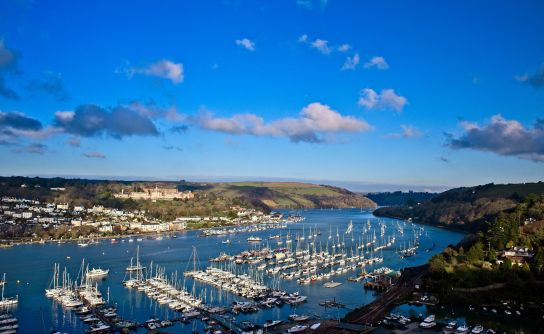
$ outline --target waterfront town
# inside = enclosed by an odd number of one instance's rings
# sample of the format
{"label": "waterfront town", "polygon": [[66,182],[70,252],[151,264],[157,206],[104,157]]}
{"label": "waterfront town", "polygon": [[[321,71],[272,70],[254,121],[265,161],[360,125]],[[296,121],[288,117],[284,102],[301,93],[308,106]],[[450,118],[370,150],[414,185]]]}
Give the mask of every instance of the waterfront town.
{"label": "waterfront town", "polygon": [[[149,216],[144,209],[128,211],[96,205],[89,207],[64,203],[41,202],[33,199],[9,197],[5,196],[0,199],[0,238],[4,244],[8,244],[12,241],[46,241],[52,239],[90,238],[115,235],[145,233],[161,233],[181,231],[205,226],[216,227],[281,222],[283,215],[273,214],[266,214],[258,210],[244,208],[240,206],[231,206],[229,215],[178,217],[170,221],[165,221]],[[188,199],[194,196],[191,192],[179,192],[175,190],[154,188],[148,192],[127,194],[130,198],[153,201],[180,198]],[[63,191],[63,188],[56,188],[51,191]],[[125,199],[123,194],[118,195]]]}

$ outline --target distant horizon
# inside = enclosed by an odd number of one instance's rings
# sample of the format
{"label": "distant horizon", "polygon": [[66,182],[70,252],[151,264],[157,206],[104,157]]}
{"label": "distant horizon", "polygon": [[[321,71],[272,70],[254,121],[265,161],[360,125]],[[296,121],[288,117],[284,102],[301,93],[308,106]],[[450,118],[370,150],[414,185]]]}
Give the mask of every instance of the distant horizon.
{"label": "distant horizon", "polygon": [[[453,186],[420,185],[376,183],[360,181],[301,179],[274,177],[254,177],[232,176],[212,176],[148,177],[144,176],[86,175],[37,174],[19,175],[8,175],[2,174],[1,177],[26,177],[31,178],[35,177],[44,178],[83,179],[91,180],[140,182],[178,182],[183,181],[199,183],[203,183],[208,182],[212,183],[231,182],[293,182],[333,186],[344,188],[353,192],[362,193],[385,192],[393,192],[398,191],[405,192],[412,191],[417,192],[440,193],[454,188],[479,186],[484,184],[461,185]],[[487,182],[497,184],[517,184],[543,182],[543,179],[538,181],[520,182]]]}

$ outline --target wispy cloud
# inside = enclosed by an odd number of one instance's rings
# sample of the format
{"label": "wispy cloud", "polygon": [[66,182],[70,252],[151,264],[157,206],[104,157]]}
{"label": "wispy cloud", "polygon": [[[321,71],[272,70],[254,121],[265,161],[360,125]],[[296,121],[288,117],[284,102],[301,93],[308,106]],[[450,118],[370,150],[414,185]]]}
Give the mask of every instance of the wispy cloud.
{"label": "wispy cloud", "polygon": [[328,141],[325,135],[330,134],[368,131],[372,128],[368,123],[363,120],[350,116],[344,116],[326,105],[316,102],[305,106],[296,118],[285,118],[267,123],[260,117],[254,114],[238,114],[228,118],[219,118],[207,111],[203,111],[198,116],[193,119],[194,123],[203,129],[238,135],[271,136],[278,137],[286,137],[295,142],[301,142],[318,143]]}
{"label": "wispy cloud", "polygon": [[375,56],[365,63],[363,67],[369,69],[367,68],[372,68],[374,67],[381,70],[384,70],[389,68],[389,66],[384,57],[379,56]]}
{"label": "wispy cloud", "polygon": [[14,90],[8,86],[6,82],[5,77],[0,74],[0,97],[11,100],[19,100],[19,94]]}
{"label": "wispy cloud", "polygon": [[386,136],[389,138],[417,138],[422,136],[423,134],[420,130],[415,127],[411,125],[402,124],[400,127],[401,127],[402,131],[399,133],[392,133]]}
{"label": "wispy cloud", "polygon": [[67,142],[68,145],[75,147],[80,147],[81,143],[80,139],[76,137],[71,137]]}
{"label": "wispy cloud", "polygon": [[336,49],[340,52],[346,52],[352,49],[352,46],[348,44],[343,44],[341,45]]}
{"label": "wispy cloud", "polygon": [[45,93],[52,96],[58,100],[63,101],[67,99],[68,97],[62,78],[62,74],[49,71],[44,73],[43,77],[35,79],[30,80],[27,86],[28,91],[33,92]]}
{"label": "wispy cloud", "polygon": [[308,41],[308,35],[306,34],[302,34],[304,35],[299,36],[298,41],[300,43],[307,43]]}
{"label": "wispy cloud", "polygon": [[344,43],[337,46],[335,45],[331,45],[328,40],[317,38],[312,41],[307,34],[303,34],[298,37],[297,42],[308,45],[311,48],[316,50],[322,54],[329,55],[334,52],[339,52],[344,53],[352,49],[352,47],[350,44]]}
{"label": "wispy cloud", "polygon": [[39,143],[32,143],[13,150],[14,153],[23,153],[40,154],[40,155],[44,154],[47,150],[47,146],[43,144]]}
{"label": "wispy cloud", "polygon": [[515,120],[507,120],[499,114],[492,117],[489,123],[482,126],[475,123],[465,122],[461,122],[460,125],[464,132],[461,136],[455,137],[450,135],[447,141],[446,145],[455,149],[470,149],[491,152],[505,156],[515,156],[519,158],[533,161],[544,162],[544,119],[538,119],[532,127],[526,128],[519,122]]}
{"label": "wispy cloud", "polygon": [[319,9],[323,9],[327,6],[328,0],[296,0],[296,3],[299,8],[310,10],[317,8]]}
{"label": "wispy cloud", "polygon": [[0,40],[0,68],[2,69],[6,69],[10,68],[12,69],[17,67],[17,62],[19,58],[19,54],[13,50],[7,47],[3,38],[1,39]]}
{"label": "wispy cloud", "polygon": [[361,90],[360,97],[358,101],[358,105],[365,108],[369,110],[376,109],[391,109],[397,112],[402,112],[404,107],[408,104],[408,100],[404,97],[396,94],[393,89],[382,89],[379,94],[374,90],[370,88],[365,88]]}
{"label": "wispy cloud", "polygon": [[164,144],[163,149],[170,151],[175,150],[180,152],[184,150],[181,147],[172,145],[165,145]]}
{"label": "wispy cloud", "polygon": [[323,40],[318,38],[319,39],[317,39],[310,43],[311,47],[314,48],[323,54],[328,55],[331,53],[331,49],[328,44],[329,43],[327,40]]}
{"label": "wispy cloud", "polygon": [[544,86],[544,63],[534,74],[525,73],[521,75],[514,76],[514,79],[521,82],[525,83],[535,88],[543,88]]}
{"label": "wispy cloud", "polygon": [[189,127],[188,125],[178,125],[170,128],[170,132],[180,134],[182,134],[188,131]]}
{"label": "wispy cloud", "polygon": [[158,105],[155,101],[151,100],[145,101],[134,100],[126,104],[127,107],[136,111],[141,115],[152,119],[156,119],[163,118],[169,121],[174,122],[179,122],[184,120],[186,116],[178,112],[178,111],[175,105],[170,106],[165,108]]}
{"label": "wispy cloud", "polygon": [[4,39],[0,39],[0,96],[6,99],[15,100],[19,100],[19,94],[8,85],[6,78],[11,75],[11,76],[19,74],[18,65],[18,61],[20,57],[19,53],[7,47],[4,41]]}
{"label": "wispy cloud", "polygon": [[152,76],[164,79],[169,80],[174,84],[178,84],[184,82],[184,68],[182,63],[176,63],[170,60],[163,59],[144,67],[134,67],[130,66],[116,70],[117,73],[124,73],[130,78],[136,75]]}
{"label": "wispy cloud", "polygon": [[106,157],[106,155],[100,152],[96,151],[91,151],[83,153],[83,156],[87,158],[98,159],[105,159]]}
{"label": "wispy cloud", "polygon": [[360,61],[360,58],[358,53],[356,53],[351,57],[347,57],[342,67],[341,66],[341,70],[355,70],[358,65]]}
{"label": "wispy cloud", "polygon": [[247,50],[252,52],[256,50],[254,42],[247,38],[242,38],[244,39],[239,39],[235,40],[235,44],[246,49]]}

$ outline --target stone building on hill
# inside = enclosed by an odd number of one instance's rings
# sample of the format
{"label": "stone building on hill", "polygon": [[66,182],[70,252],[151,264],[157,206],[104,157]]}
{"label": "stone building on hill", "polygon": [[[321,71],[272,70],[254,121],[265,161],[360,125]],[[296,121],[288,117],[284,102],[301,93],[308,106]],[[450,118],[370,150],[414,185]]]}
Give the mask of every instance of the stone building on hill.
{"label": "stone building on hill", "polygon": [[138,200],[163,200],[186,199],[194,199],[194,194],[190,191],[180,192],[176,189],[168,188],[158,188],[157,186],[154,188],[145,188],[141,191],[137,191],[126,193],[122,189],[122,192],[114,195],[117,198],[131,199]]}

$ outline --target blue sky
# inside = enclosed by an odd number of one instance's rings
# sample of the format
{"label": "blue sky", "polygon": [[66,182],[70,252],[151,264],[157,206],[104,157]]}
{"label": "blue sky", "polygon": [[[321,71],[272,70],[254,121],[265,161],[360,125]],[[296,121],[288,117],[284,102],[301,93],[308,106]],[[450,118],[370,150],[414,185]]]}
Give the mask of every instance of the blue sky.
{"label": "blue sky", "polygon": [[487,183],[538,181],[544,179],[544,4],[540,1],[433,1],[323,1],[319,0],[251,1],[34,1],[10,0],[0,3],[0,175],[64,175],[142,177],[165,179],[296,179],[338,183],[357,190],[404,189],[430,189]]}

